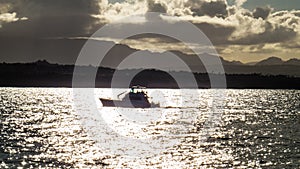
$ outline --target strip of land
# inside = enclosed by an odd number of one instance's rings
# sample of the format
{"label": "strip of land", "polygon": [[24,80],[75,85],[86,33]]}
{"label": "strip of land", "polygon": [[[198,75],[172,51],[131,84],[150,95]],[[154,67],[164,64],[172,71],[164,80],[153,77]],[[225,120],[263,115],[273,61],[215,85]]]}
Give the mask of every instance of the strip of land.
{"label": "strip of land", "polygon": [[[0,86],[3,87],[73,87],[72,82],[74,69],[74,65],[62,65],[39,62],[38,63],[16,64],[5,64],[7,63],[0,64]],[[300,89],[300,77],[283,75],[265,75],[254,73],[248,74],[242,73],[240,74],[225,74],[226,80],[226,88],[239,89]],[[133,72],[140,71],[130,82],[131,85],[141,85],[150,88],[195,88],[191,81],[185,81],[180,87],[170,74],[183,78],[183,79],[191,74],[187,72],[165,72],[152,69],[154,70],[119,70],[119,74],[121,78],[115,78],[118,80],[114,83],[114,87],[125,88],[129,86],[123,85]],[[88,87],[107,88],[111,88],[112,80],[115,70],[110,68],[98,68],[90,66],[82,66],[80,67],[82,73],[78,75],[81,80],[76,85],[76,87]],[[220,78],[225,75],[219,74],[213,74],[209,75],[206,73],[199,73],[195,72],[193,74],[197,82],[197,88],[211,88],[210,76],[214,76],[216,78]],[[87,83],[89,77],[91,72],[97,72],[95,78],[95,83],[91,84]],[[220,86],[222,89],[224,86]]]}

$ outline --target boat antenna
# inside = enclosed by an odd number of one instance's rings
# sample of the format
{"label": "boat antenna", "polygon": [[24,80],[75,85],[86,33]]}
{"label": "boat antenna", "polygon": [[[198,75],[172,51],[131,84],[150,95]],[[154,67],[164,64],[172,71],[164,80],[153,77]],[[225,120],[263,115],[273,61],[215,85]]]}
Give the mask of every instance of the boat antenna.
{"label": "boat antenna", "polygon": [[123,94],[128,92],[129,91],[125,91],[121,93],[116,96],[120,99],[120,96],[123,95]]}

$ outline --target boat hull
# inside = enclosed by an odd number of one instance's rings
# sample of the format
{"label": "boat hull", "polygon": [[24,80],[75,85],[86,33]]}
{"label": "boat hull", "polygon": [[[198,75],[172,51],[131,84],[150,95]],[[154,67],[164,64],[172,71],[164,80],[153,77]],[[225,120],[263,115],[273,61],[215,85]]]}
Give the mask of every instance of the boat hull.
{"label": "boat hull", "polygon": [[153,105],[152,104],[142,101],[137,101],[131,100],[133,101],[127,100],[129,101],[114,100],[104,99],[100,98],[100,100],[102,103],[103,107],[116,107],[133,108],[149,108]]}

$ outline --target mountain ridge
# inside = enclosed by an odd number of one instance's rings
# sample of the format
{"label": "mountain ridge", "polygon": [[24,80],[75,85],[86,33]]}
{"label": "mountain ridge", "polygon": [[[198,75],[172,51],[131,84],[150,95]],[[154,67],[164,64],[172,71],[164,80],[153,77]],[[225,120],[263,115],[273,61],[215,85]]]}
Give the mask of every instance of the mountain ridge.
{"label": "mountain ridge", "polygon": [[[219,57],[223,65],[244,66],[272,66],[289,65],[300,66],[300,59],[294,58],[285,61],[278,57],[272,56],[270,57],[265,59],[257,62],[253,62],[243,63],[239,61],[234,60],[230,61],[227,60],[222,57]],[[28,64],[45,65],[43,66],[52,65],[61,65],[74,66],[74,64],[65,64],[53,63],[48,61],[44,59],[40,60],[38,60],[34,62],[29,62],[21,63],[15,62],[17,63],[8,63],[4,62],[0,63],[1,64]],[[100,67],[105,67],[109,68],[109,66],[102,66]],[[80,65],[83,66],[92,66],[90,65]],[[217,57],[217,56],[210,55],[210,56]],[[94,67],[96,67],[95,65]],[[113,67],[112,69],[114,69]]]}
{"label": "mountain ridge", "polygon": [[270,56],[272,57],[269,57],[263,60],[256,62],[252,62],[253,65],[260,66],[278,65],[293,65],[300,66],[300,59],[294,58],[290,59],[286,61],[285,61],[280,58],[275,56]]}

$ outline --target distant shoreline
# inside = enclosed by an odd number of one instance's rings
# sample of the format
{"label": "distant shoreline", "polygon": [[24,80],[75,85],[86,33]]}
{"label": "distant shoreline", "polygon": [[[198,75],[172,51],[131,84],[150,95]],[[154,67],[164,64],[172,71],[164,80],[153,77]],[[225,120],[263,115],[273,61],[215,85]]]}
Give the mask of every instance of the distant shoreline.
{"label": "distant shoreline", "polygon": [[[51,64],[43,62],[37,62],[39,63],[17,64],[0,64],[0,87],[35,87],[72,88],[72,84],[74,65],[63,65]],[[227,84],[227,89],[293,89],[300,90],[300,77],[296,77],[283,75],[264,75],[255,73],[249,74],[227,74],[225,75]],[[167,72],[151,69],[153,70],[140,70],[140,73],[135,76],[131,81],[131,85],[140,85],[148,88],[175,89],[179,88],[175,80]],[[114,74],[115,70],[113,69],[100,67],[100,68],[85,66],[80,67],[85,73],[80,74],[79,78],[83,80],[75,87],[86,88],[111,88],[111,80]],[[193,73],[198,85],[198,89],[211,89],[208,73]],[[87,84],[84,79],[88,79],[89,72],[94,72],[97,71],[95,82],[93,85]],[[131,70],[121,70],[121,74],[123,81],[130,74],[136,71]],[[187,90],[193,86],[190,82],[186,82],[180,87]],[[183,78],[190,73],[186,72],[171,72]],[[118,88],[128,88],[128,86],[114,86]],[[224,75],[214,74],[210,74],[214,76],[224,76]],[[121,80],[115,84],[123,84]]]}
{"label": "distant shoreline", "polygon": [[[300,78],[294,78],[283,76],[270,76],[248,75],[226,75],[227,81],[227,85],[226,89],[292,89],[300,90]],[[73,88],[72,83],[72,76],[65,78],[57,78],[57,80],[53,80],[37,78],[29,78],[23,77],[21,81],[19,78],[15,78],[13,76],[8,79],[2,78],[1,76],[0,87],[5,87],[28,88]],[[157,89],[179,89],[176,82],[161,83],[153,83],[155,84],[147,83],[143,83],[139,79],[132,81],[132,85],[136,85],[136,84],[144,86],[148,88]],[[96,81],[95,86],[85,85],[84,83],[80,85],[76,84],[78,85],[74,88],[111,88],[110,81],[109,79],[106,79],[106,82],[102,82]],[[209,80],[206,81],[198,82],[198,89],[211,89],[209,82]],[[116,88],[128,88],[128,86],[116,86]],[[180,89],[192,89],[188,86],[184,86]],[[214,88],[217,89],[222,89],[220,88]],[[201,74],[200,76],[205,76]]]}
{"label": "distant shoreline", "polygon": [[[293,88],[221,88],[199,88],[194,90],[215,90],[213,89],[220,90],[254,90],[300,90],[300,88],[295,89]],[[41,88],[41,89],[45,88],[50,88],[56,89],[54,88],[61,89],[79,89],[81,88],[65,87],[60,87],[62,86],[57,87],[37,86],[38,87],[32,86],[0,86],[0,88],[34,88]],[[150,87],[146,89],[175,89],[182,90],[180,89],[187,90],[192,90],[194,89],[188,88],[157,88],[159,87],[152,88]],[[87,88],[87,89],[91,88],[92,89],[111,89],[113,88],[99,87],[80,87],[83,89]],[[129,89],[124,87],[122,88],[115,88],[118,89]]]}

